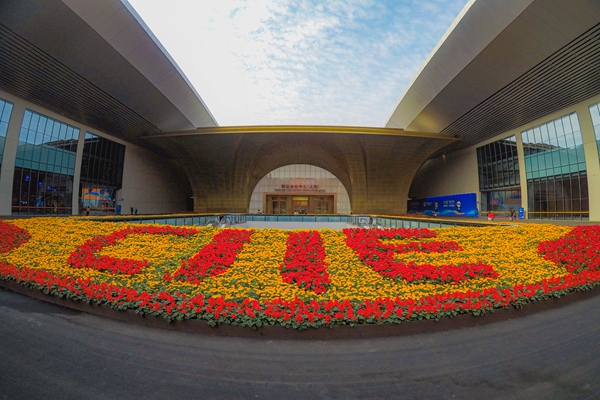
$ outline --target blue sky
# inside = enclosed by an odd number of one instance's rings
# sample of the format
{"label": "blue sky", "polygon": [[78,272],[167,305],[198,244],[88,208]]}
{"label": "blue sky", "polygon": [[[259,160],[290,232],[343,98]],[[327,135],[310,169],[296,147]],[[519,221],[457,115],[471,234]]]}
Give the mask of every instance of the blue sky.
{"label": "blue sky", "polygon": [[128,0],[183,71],[220,125],[307,125],[384,126],[400,98],[440,39],[468,1],[464,0],[173,0]]}

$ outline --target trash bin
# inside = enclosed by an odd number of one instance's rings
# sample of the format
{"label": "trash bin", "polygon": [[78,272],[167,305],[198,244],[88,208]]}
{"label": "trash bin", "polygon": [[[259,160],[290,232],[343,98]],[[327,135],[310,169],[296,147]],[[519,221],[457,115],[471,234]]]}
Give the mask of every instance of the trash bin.
{"label": "trash bin", "polygon": [[518,218],[521,220],[525,219],[524,218],[524,208],[522,207],[520,207],[518,213]]}
{"label": "trash bin", "polygon": [[120,215],[121,213],[121,205],[117,205],[115,209],[115,214]]}

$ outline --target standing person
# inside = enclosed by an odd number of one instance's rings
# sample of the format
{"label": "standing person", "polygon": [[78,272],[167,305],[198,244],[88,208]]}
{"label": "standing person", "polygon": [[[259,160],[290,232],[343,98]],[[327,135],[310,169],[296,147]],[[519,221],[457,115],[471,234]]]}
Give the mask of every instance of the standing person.
{"label": "standing person", "polygon": [[134,212],[134,207],[132,207],[134,206],[130,207],[130,212],[133,216]]}
{"label": "standing person", "polygon": [[509,211],[510,215],[509,214],[510,220],[510,221],[514,221],[516,216],[516,210],[513,208],[512,207]]}
{"label": "standing person", "polygon": [[86,213],[86,216],[89,216],[90,214],[90,208],[88,205],[85,209]]}
{"label": "standing person", "polygon": [[134,210],[134,214],[137,215],[138,214],[138,210],[136,207]]}

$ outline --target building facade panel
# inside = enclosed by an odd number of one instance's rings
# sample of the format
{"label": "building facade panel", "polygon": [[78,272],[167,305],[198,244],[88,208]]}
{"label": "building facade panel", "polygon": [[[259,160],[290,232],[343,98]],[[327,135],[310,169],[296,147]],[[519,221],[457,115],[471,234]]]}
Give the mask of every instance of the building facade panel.
{"label": "building facade panel", "polygon": [[582,135],[577,114],[574,112],[520,132],[523,144],[523,155],[526,171],[528,199],[528,214],[530,219],[589,219],[589,197],[586,162],[584,154]]}
{"label": "building facade panel", "polygon": [[[549,114],[528,124],[506,132],[472,147],[435,158],[426,162],[416,175],[410,191],[411,196],[415,198],[473,192],[478,194],[481,208],[484,212],[490,205],[488,201],[517,195],[517,189],[521,194],[521,205],[526,211],[526,218],[562,219],[567,218],[600,220],[600,206],[593,199],[600,197],[600,174],[598,144],[594,128],[599,120],[598,115],[594,115],[594,109],[600,101],[600,96],[596,96],[569,107]],[[498,150],[498,143],[506,143],[515,141],[519,159],[519,166],[508,166],[492,162],[483,168],[480,164],[482,158],[494,160],[495,154],[504,152]],[[518,168],[519,174],[519,184],[515,187],[499,188],[492,190],[494,185],[501,186],[508,175],[508,185],[518,177],[509,177]]]}
{"label": "building facade panel", "polygon": [[[0,99],[12,105],[11,121],[6,121],[6,107],[0,116],[0,120],[5,121],[6,134],[0,174],[0,215],[12,215],[14,206],[17,213],[79,214],[83,212],[83,189],[108,189],[102,192],[107,201],[98,203],[99,207],[91,213],[113,213],[119,204],[123,212],[128,212],[131,205],[137,207],[139,212],[154,213],[182,212],[187,210],[187,203],[192,195],[188,179],[176,163],[168,158],[89,127],[6,92],[0,91]],[[90,141],[98,142],[100,146],[92,146]],[[86,158],[90,160],[88,166],[83,162]],[[121,173],[123,185],[118,184]],[[109,209],[110,202],[114,206]]]}

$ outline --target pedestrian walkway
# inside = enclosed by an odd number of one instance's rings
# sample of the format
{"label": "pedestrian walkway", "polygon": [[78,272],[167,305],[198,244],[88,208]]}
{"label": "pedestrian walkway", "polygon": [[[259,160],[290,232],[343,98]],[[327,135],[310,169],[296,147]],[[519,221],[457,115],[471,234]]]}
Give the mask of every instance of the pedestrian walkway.
{"label": "pedestrian walkway", "polygon": [[153,328],[108,319],[63,308],[0,289],[0,397],[9,399],[56,398],[112,399],[121,398],[163,399],[168,398],[235,399],[445,399],[595,399],[600,391],[600,361],[598,344],[600,340],[600,296],[524,317],[486,325],[434,333],[386,338],[315,341],[272,340],[208,336]]}

